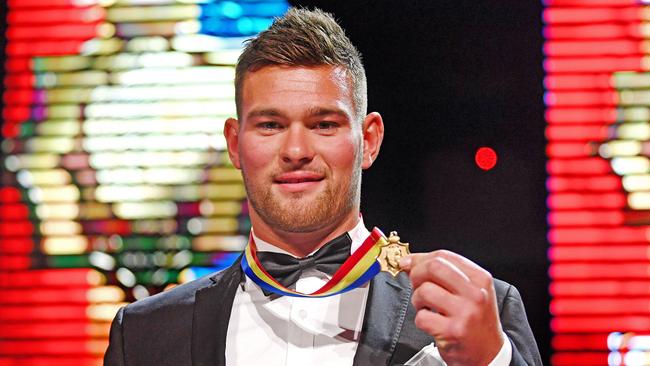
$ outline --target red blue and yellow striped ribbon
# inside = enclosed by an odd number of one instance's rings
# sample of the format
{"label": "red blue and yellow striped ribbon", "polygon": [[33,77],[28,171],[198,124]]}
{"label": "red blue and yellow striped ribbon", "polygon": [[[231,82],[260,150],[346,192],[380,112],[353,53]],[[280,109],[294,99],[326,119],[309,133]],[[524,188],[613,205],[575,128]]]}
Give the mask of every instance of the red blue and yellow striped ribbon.
{"label": "red blue and yellow striped ribbon", "polygon": [[262,288],[273,293],[287,296],[300,297],[325,297],[340,294],[361,286],[374,277],[380,270],[380,265],[377,259],[382,246],[387,244],[387,240],[381,230],[374,228],[367,239],[361,245],[341,266],[334,274],[328,282],[315,292],[307,294],[292,290],[284,286],[277,281],[262,267],[256,254],[257,249],[252,234],[246,247],[241,263],[242,269],[249,278]]}

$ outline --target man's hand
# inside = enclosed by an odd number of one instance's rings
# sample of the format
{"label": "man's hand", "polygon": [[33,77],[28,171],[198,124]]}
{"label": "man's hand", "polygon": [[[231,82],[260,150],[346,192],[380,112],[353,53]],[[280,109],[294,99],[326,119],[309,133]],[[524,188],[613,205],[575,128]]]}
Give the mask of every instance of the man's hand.
{"label": "man's hand", "polygon": [[409,275],[414,288],[412,302],[417,311],[415,322],[417,327],[434,337],[441,355],[448,365],[486,365],[494,359],[504,343],[497,307],[495,291],[491,274],[473,262],[455,253],[443,249],[429,253],[413,254],[401,260],[400,265]]}

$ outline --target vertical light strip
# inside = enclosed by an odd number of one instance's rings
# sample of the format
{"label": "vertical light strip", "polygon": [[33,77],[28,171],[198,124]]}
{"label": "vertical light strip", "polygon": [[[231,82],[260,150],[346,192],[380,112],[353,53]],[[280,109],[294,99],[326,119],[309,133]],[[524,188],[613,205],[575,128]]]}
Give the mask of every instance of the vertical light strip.
{"label": "vertical light strip", "polygon": [[233,81],[235,64],[244,40],[267,28],[289,6],[285,0],[235,1],[144,1],[9,0],[2,128],[0,206],[0,364],[43,365],[100,365],[106,347],[110,321],[120,306],[231,265],[243,247],[250,227],[241,175],[228,161],[222,131],[224,119],[235,114]]}
{"label": "vertical light strip", "polygon": [[544,14],[545,89],[546,118],[549,224],[551,295],[553,365],[647,365],[650,361],[647,336],[650,332],[650,162],[650,130],[650,83],[648,45],[650,10],[643,2],[630,0],[546,0]]}

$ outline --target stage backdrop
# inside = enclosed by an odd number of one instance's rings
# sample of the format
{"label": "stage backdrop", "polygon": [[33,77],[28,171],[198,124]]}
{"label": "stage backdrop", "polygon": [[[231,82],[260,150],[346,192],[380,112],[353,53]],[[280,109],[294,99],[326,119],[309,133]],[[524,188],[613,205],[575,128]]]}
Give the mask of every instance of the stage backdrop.
{"label": "stage backdrop", "polygon": [[250,225],[246,212],[245,193],[239,172],[230,165],[221,128],[226,117],[234,116],[234,66],[244,40],[269,26],[273,17],[284,13],[289,6],[284,0],[235,1],[111,0],[9,0],[7,14],[0,201],[0,365],[98,365],[106,348],[110,321],[121,306],[230,265],[245,244]]}
{"label": "stage backdrop", "polygon": [[553,365],[649,365],[650,361],[650,162],[650,56],[649,29],[650,9],[643,1],[623,0],[548,0],[543,14],[545,45],[545,83],[547,154],[549,223],[551,295]]}

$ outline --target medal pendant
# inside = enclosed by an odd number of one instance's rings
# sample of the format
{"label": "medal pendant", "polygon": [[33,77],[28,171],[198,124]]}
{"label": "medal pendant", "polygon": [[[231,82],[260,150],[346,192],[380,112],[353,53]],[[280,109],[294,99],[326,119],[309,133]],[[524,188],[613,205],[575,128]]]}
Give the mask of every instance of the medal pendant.
{"label": "medal pendant", "polygon": [[388,272],[395,277],[402,271],[399,262],[401,258],[410,254],[409,243],[402,243],[396,231],[392,231],[387,240],[386,244],[382,245],[379,255],[377,259],[381,267],[381,271]]}

